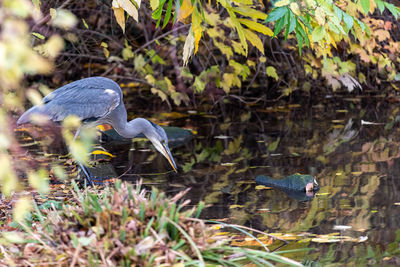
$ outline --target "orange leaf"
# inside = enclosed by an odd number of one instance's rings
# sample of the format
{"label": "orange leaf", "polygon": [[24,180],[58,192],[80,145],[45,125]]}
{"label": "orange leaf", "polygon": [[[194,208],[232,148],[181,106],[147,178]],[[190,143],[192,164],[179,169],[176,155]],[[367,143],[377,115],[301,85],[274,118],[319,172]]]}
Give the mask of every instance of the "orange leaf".
{"label": "orange leaf", "polygon": [[192,5],[191,0],[183,0],[182,5],[180,8],[177,21],[180,21],[186,18],[191,15],[194,10],[195,6]]}
{"label": "orange leaf", "polygon": [[198,45],[202,35],[201,18],[201,17],[197,9],[194,9],[194,11],[192,17],[192,28],[195,40],[195,52],[193,53],[196,53],[198,49]]}

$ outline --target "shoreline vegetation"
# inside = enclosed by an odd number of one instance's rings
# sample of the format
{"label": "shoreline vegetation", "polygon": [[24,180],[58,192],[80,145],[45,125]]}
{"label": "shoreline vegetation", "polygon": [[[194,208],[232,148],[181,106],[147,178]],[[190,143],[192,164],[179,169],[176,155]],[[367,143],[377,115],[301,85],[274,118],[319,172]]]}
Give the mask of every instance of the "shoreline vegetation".
{"label": "shoreline vegetation", "polygon": [[[280,255],[286,251],[271,252],[248,228],[215,222],[211,224],[199,218],[205,203],[201,202],[196,206],[189,208],[190,200],[185,200],[184,196],[189,189],[182,191],[171,198],[154,188],[147,191],[139,180],[135,185],[117,180],[116,184],[105,187],[88,187],[83,190],[73,181],[70,188],[68,201],[64,202],[49,199],[38,206],[35,200],[33,211],[23,216],[19,222],[3,222],[0,244],[0,252],[2,256],[0,263],[6,266],[36,265],[61,266],[129,266],[133,265],[138,266],[241,266],[252,263],[256,266],[270,266],[280,262],[291,266],[302,266],[302,264]],[[258,248],[232,245],[230,235],[220,231],[230,227],[259,243]],[[17,207],[13,212],[18,212]]]}

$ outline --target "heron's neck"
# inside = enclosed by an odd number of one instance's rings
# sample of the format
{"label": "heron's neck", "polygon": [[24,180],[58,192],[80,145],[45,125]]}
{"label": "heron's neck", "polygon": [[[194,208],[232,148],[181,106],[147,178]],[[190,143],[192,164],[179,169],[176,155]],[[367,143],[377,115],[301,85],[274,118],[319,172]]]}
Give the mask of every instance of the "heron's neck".
{"label": "heron's neck", "polygon": [[148,128],[145,126],[151,123],[145,119],[141,118],[137,118],[128,122],[124,121],[118,120],[118,122],[112,125],[116,132],[123,137],[128,138],[133,138],[142,133],[146,135],[146,129]]}

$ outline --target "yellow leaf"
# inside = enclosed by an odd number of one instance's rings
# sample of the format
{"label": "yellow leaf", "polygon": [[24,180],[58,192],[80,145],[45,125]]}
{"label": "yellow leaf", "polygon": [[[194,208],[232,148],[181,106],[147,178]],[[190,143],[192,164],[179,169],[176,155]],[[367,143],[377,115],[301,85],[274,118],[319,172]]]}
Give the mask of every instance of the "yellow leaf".
{"label": "yellow leaf", "polygon": [[322,7],[318,7],[315,11],[315,17],[319,25],[324,25],[325,23],[325,17],[326,15]]}
{"label": "yellow leaf", "polygon": [[[239,87],[241,86],[241,82],[237,75],[233,73],[225,73],[223,74],[223,78],[222,89],[227,93],[229,93],[230,89],[235,86]],[[230,151],[232,151],[231,149]],[[232,153],[234,153],[233,151]]]}
{"label": "yellow leaf", "polygon": [[273,36],[273,31],[269,28],[264,25],[251,20],[243,19],[239,19],[240,23],[241,23],[245,25],[249,28],[253,30],[257,31],[265,35],[272,36]]}
{"label": "yellow leaf", "polygon": [[300,16],[300,11],[299,6],[296,2],[292,2],[290,5],[290,8],[295,15]]}
{"label": "yellow leaf", "polygon": [[228,58],[226,59],[230,59],[233,55],[233,52],[231,47],[221,42],[219,42],[214,39],[214,44],[221,52],[222,53]]}
{"label": "yellow leaf", "polygon": [[276,2],[274,6],[276,7],[280,7],[288,5],[290,2],[289,0],[283,0]]}
{"label": "yellow leaf", "polygon": [[155,11],[159,6],[159,0],[150,0],[150,5],[153,11]]}
{"label": "yellow leaf", "polygon": [[207,13],[204,9],[204,13],[205,21],[206,23],[212,26],[216,26],[218,22],[221,22],[219,14],[215,13]]}
{"label": "yellow leaf", "polygon": [[251,7],[243,6],[239,6],[241,7],[234,7],[233,9],[235,12],[248,17],[252,17],[250,18],[265,20],[267,16],[267,14],[261,11],[255,9]]}
{"label": "yellow leaf", "polygon": [[125,31],[125,21],[124,10],[121,8],[117,8],[113,6],[112,8],[114,11],[114,15],[117,21],[117,22],[123,31],[124,33]]}
{"label": "yellow leaf", "polygon": [[31,210],[32,206],[31,204],[32,200],[30,197],[21,197],[16,203],[13,209],[13,217],[14,221],[18,222],[22,222],[25,218],[28,212]]}
{"label": "yellow leaf", "polygon": [[28,172],[28,180],[30,185],[41,193],[45,193],[44,194],[48,193],[49,190],[48,175],[47,171],[44,169],[40,169],[36,172]]}
{"label": "yellow leaf", "polygon": [[100,155],[100,154],[109,156],[110,157],[115,157],[114,155],[106,151],[100,150],[96,150],[92,151],[92,154],[95,155]]}
{"label": "yellow leaf", "polygon": [[192,14],[194,10],[195,6],[192,5],[191,0],[183,0],[182,5],[179,10],[179,12],[177,20],[180,21],[186,18]]}
{"label": "yellow leaf", "polygon": [[247,29],[243,29],[244,34],[246,39],[254,46],[263,54],[264,54],[264,47],[262,42],[260,38],[253,32],[252,31]]}
{"label": "yellow leaf", "polygon": [[202,36],[201,17],[197,9],[198,8],[195,8],[192,17],[192,27],[195,43],[194,41],[195,46],[195,50],[194,53],[197,53],[198,49],[199,42]]}
{"label": "yellow leaf", "polygon": [[39,45],[35,47],[34,48],[35,51],[46,57],[53,58],[55,58],[64,47],[64,43],[63,39],[59,36],[57,35],[53,35],[45,44]]}
{"label": "yellow leaf", "polygon": [[273,66],[268,66],[266,70],[267,75],[275,79],[276,80],[280,79],[279,78],[279,75],[278,77],[276,70]]}
{"label": "yellow leaf", "polygon": [[267,187],[263,185],[258,185],[254,188],[257,190],[270,189],[271,189],[271,187]]}
{"label": "yellow leaf", "polygon": [[305,0],[307,6],[312,9],[315,9],[316,5],[316,4],[315,0]]}
{"label": "yellow leaf", "polygon": [[242,205],[235,204],[230,206],[229,205],[229,209],[241,208],[245,207]]}
{"label": "yellow leaf", "polygon": [[[116,1],[120,5],[118,6],[124,9],[137,23],[138,21],[138,11],[134,4],[129,0],[113,0],[113,2]],[[138,8],[140,5],[140,1],[141,0],[135,2],[138,4]]]}
{"label": "yellow leaf", "polygon": [[253,1],[251,0],[233,0],[233,2],[239,5],[253,5]]}
{"label": "yellow leaf", "polygon": [[241,55],[246,56],[246,54],[244,50],[242,45],[241,44],[237,42],[232,40],[231,43],[232,41],[232,46],[235,52],[236,53]]}

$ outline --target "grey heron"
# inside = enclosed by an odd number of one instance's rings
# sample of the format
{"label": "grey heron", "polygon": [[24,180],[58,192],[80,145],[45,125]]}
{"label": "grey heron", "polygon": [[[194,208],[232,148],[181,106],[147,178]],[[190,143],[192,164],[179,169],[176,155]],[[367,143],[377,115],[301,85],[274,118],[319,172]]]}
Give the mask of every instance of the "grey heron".
{"label": "grey heron", "polygon": [[[143,118],[137,118],[127,122],[127,113],[123,101],[123,96],[121,88],[117,83],[110,79],[102,77],[91,77],[72,82],[61,87],[53,91],[42,99],[42,104],[34,106],[21,115],[16,124],[20,125],[32,122],[32,115],[39,114],[46,117],[53,122],[60,122],[68,116],[75,115],[79,117],[85,127],[91,127],[103,124],[108,124],[112,126],[118,134],[126,138],[133,138],[142,133],[151,141],[154,146],[169,162],[176,173],[178,171],[174,160],[169,148],[167,136],[164,130],[158,125]],[[88,180],[89,184],[93,184],[91,176],[82,164],[79,163]],[[79,128],[78,131],[75,137],[79,135]]]}

